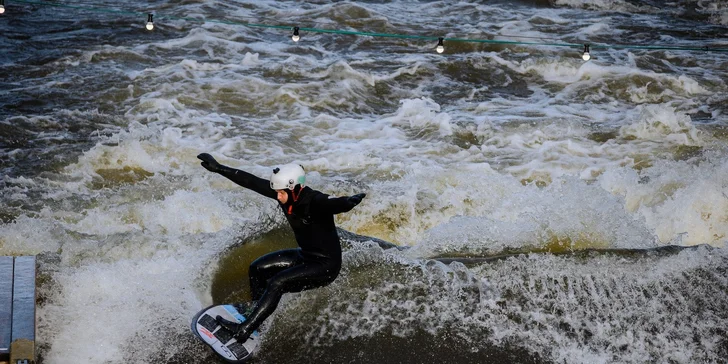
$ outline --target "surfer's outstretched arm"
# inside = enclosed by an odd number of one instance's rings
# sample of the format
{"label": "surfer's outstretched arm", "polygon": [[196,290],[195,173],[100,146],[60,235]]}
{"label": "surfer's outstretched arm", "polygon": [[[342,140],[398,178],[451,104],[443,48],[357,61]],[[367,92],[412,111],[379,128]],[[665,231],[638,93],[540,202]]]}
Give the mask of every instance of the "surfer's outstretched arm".
{"label": "surfer's outstretched arm", "polygon": [[201,165],[208,170],[220,174],[229,179],[233,182],[241,186],[256,192],[266,197],[277,199],[277,192],[271,188],[269,181],[253,175],[247,172],[226,166],[219,163],[208,153],[201,153],[196,157],[202,161]]}
{"label": "surfer's outstretched arm", "polygon": [[366,195],[364,192],[353,196],[335,197],[327,197],[327,195],[321,195],[315,200],[315,204],[318,211],[331,214],[337,214],[347,212],[351,210],[361,202]]}

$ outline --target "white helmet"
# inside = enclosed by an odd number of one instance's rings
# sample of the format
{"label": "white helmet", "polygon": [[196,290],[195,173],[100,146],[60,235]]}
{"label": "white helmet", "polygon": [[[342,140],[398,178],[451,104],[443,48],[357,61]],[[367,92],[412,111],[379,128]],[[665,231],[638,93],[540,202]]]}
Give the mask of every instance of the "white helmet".
{"label": "white helmet", "polygon": [[277,190],[288,189],[293,190],[296,185],[299,184],[303,185],[305,182],[305,172],[302,166],[297,164],[287,164],[274,169],[270,179],[270,185],[272,189]]}

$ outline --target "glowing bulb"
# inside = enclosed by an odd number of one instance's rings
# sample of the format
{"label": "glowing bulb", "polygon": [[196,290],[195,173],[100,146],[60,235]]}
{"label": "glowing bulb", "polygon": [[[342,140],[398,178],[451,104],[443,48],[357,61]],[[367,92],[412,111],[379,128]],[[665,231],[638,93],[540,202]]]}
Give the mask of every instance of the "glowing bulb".
{"label": "glowing bulb", "polygon": [[146,29],[151,31],[152,30],[154,29],[153,18],[153,14],[148,14],[148,20],[146,24]]}
{"label": "glowing bulb", "polygon": [[444,38],[440,37],[438,40],[438,43],[436,49],[437,53],[443,53],[444,51]]}
{"label": "glowing bulb", "polygon": [[582,55],[582,59],[585,61],[589,61],[591,58],[591,56],[589,50],[589,45],[585,44],[584,47],[584,51]]}
{"label": "glowing bulb", "polygon": [[293,36],[292,34],[292,39],[294,42],[298,42],[300,39],[299,31],[299,27],[294,27]]}
{"label": "glowing bulb", "polygon": [[3,14],[5,12],[4,1],[5,0],[0,0],[0,14]]}

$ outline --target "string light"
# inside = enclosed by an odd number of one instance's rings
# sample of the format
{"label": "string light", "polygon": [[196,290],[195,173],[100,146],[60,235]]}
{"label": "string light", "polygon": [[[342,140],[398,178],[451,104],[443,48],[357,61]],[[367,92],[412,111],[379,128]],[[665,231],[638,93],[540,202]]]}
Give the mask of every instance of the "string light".
{"label": "string light", "polygon": [[[619,49],[654,50],[695,51],[717,53],[728,53],[728,46],[705,44],[693,46],[671,46],[636,44],[603,44],[596,47],[601,48]],[[589,44],[582,44],[551,42],[531,42],[490,39],[462,38],[448,38],[448,42],[462,42],[484,44],[494,44],[510,46],[523,45],[576,48],[584,47],[583,60],[590,60]],[[13,0],[17,3],[45,6],[59,7],[94,12],[112,13],[117,15],[138,16],[143,16],[144,13],[106,8],[65,4],[60,0],[49,1],[33,0]],[[435,39],[431,36],[403,34],[366,32],[336,29],[305,28],[307,32],[337,34],[356,36],[378,37],[428,41]],[[214,23],[258,28],[279,29],[291,29],[291,25],[278,25],[209,19],[205,19],[165,15],[163,19],[181,20],[191,22]],[[435,50],[439,53],[444,52],[444,38],[438,38],[438,45]],[[148,14],[149,18],[147,29],[153,29],[152,14]],[[0,0],[0,4],[4,4],[4,0]]]}
{"label": "string light", "polygon": [[293,28],[293,32],[292,39],[294,42],[298,42],[300,39],[299,30],[299,26],[298,28],[297,26]]}
{"label": "string light", "polygon": [[150,13],[149,15],[148,13],[148,20],[146,24],[146,29],[151,31],[152,30],[154,29],[153,16],[154,15]]}
{"label": "string light", "polygon": [[4,0],[0,0],[0,14],[4,14],[5,11]]}
{"label": "string light", "polygon": [[436,49],[437,53],[443,53],[444,51],[444,38],[440,37],[439,39],[438,37],[438,43]]}

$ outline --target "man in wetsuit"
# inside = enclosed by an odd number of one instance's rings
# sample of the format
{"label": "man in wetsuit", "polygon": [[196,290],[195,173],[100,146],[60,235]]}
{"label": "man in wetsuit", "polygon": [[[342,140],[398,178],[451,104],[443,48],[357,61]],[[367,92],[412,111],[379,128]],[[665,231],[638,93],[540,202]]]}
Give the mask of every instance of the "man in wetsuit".
{"label": "man in wetsuit", "polygon": [[295,164],[289,164],[274,169],[270,181],[260,178],[241,170],[234,169],[220,164],[209,154],[203,153],[196,157],[202,161],[201,165],[208,170],[220,174],[241,186],[273,199],[277,199],[294,233],[299,248],[278,251],[262,256],[251,263],[249,276],[252,300],[258,302],[252,306],[246,321],[240,324],[217,317],[218,323],[233,334],[239,342],[244,342],[276,308],[283,294],[325,286],[333,282],[339,273],[342,261],[342,253],[333,215],[349,211],[359,204],[366,195],[363,193],[347,197],[332,197],[305,186],[305,173],[302,166]]}

